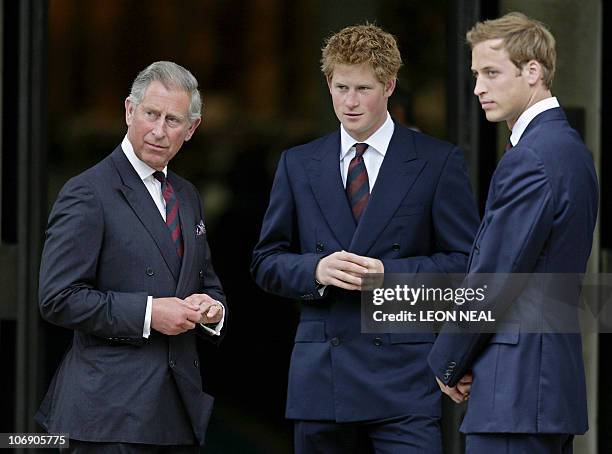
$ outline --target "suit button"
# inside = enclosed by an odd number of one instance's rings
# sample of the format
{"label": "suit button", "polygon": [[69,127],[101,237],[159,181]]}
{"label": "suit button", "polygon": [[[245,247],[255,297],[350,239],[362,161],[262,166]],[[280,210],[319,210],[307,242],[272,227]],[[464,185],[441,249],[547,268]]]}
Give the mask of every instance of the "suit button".
{"label": "suit button", "polygon": [[194,360],[194,361],[193,363],[196,368],[200,367],[199,366],[199,362],[198,360]]}
{"label": "suit button", "polygon": [[392,250],[396,252],[400,250],[400,244],[396,243],[395,242],[392,246]]}
{"label": "suit button", "polygon": [[454,369],[456,366],[456,362],[452,361],[449,364],[449,368],[452,369]]}
{"label": "suit button", "polygon": [[331,339],[331,342],[330,340],[332,346],[336,346],[340,345],[340,339],[336,337],[335,337]]}
{"label": "suit button", "polygon": [[323,252],[324,248],[324,244],[321,242],[317,242],[316,245],[316,252]]}
{"label": "suit button", "polygon": [[146,274],[149,276],[153,276],[155,274],[153,269],[151,267],[147,267],[146,270]]}
{"label": "suit button", "polygon": [[203,270],[199,270],[199,277],[202,279],[204,277],[204,273]]}
{"label": "suit button", "polygon": [[176,363],[175,362],[174,360],[170,360],[169,362],[169,366],[172,368],[174,368]]}
{"label": "suit button", "polygon": [[375,337],[373,340],[373,344],[376,346],[381,346],[383,342],[381,338],[379,337]]}

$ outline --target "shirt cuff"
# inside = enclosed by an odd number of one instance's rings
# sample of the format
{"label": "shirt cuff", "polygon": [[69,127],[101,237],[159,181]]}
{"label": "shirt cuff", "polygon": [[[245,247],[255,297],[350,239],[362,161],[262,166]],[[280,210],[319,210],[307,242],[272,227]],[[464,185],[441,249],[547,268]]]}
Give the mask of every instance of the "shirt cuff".
{"label": "shirt cuff", "polygon": [[143,336],[144,338],[148,338],[150,336],[151,324],[152,305],[152,301],[153,297],[152,296],[148,296],[146,309],[143,330]]}
{"label": "shirt cuff", "polygon": [[211,335],[219,336],[224,324],[225,316],[225,309],[224,305],[220,302],[216,301],[222,308],[222,317],[221,319],[214,328],[212,328],[200,322],[200,326]]}

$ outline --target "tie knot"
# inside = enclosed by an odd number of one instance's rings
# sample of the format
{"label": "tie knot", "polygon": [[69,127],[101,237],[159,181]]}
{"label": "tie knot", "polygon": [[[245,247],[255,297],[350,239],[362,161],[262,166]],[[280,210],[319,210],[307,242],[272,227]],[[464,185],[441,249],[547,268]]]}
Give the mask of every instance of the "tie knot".
{"label": "tie knot", "polygon": [[356,157],[362,157],[366,150],[367,150],[368,146],[366,143],[356,143],[354,146],[356,150]]}
{"label": "tie knot", "polygon": [[154,178],[160,182],[162,184],[163,184],[165,180],[165,176],[163,172],[159,171],[155,171],[153,174]]}

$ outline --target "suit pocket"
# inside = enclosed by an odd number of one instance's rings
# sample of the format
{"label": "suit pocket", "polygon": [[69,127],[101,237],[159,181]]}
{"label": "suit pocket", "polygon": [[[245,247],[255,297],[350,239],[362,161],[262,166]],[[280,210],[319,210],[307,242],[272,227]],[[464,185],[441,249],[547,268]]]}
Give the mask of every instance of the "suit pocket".
{"label": "suit pocket", "polygon": [[326,342],[325,329],[325,321],[302,321],[298,326],[295,338],[295,342]]}
{"label": "suit pocket", "polygon": [[421,204],[417,204],[414,203],[410,204],[403,204],[399,206],[394,215],[394,217],[398,217],[407,216],[418,214],[424,212],[424,206]]}
{"label": "suit pocket", "polygon": [[516,323],[509,323],[507,324],[503,324],[498,327],[498,332],[491,338],[490,343],[495,344],[507,344],[514,345],[518,344],[520,335],[520,324]]}
{"label": "suit pocket", "polygon": [[435,335],[432,333],[389,333],[389,340],[391,344],[396,344],[419,343],[433,343],[435,340]]}

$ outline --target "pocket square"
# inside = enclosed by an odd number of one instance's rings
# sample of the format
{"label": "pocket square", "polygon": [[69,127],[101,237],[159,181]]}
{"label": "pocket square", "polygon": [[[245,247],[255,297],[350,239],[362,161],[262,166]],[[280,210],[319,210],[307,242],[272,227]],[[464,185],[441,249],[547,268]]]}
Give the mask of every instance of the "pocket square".
{"label": "pocket square", "polygon": [[196,236],[200,236],[205,234],[206,232],[205,224],[204,224],[203,220],[200,220],[198,224],[196,226]]}

